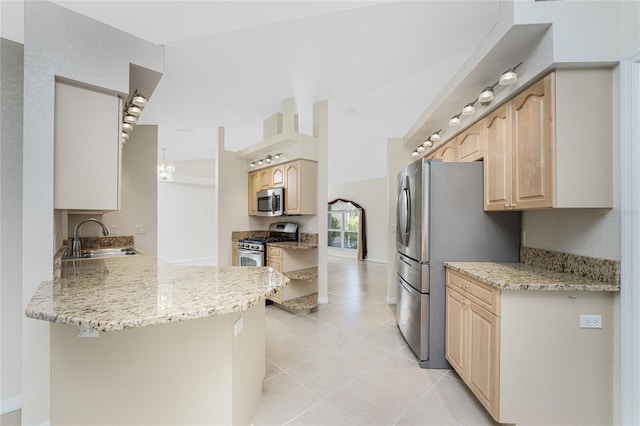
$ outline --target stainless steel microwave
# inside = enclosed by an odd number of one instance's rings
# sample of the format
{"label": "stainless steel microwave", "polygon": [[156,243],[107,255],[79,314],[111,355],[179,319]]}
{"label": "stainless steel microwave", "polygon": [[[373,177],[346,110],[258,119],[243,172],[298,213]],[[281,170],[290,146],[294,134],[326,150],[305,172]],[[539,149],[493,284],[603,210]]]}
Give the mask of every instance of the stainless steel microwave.
{"label": "stainless steel microwave", "polygon": [[257,194],[257,216],[282,216],[284,213],[284,188],[274,188],[258,191]]}

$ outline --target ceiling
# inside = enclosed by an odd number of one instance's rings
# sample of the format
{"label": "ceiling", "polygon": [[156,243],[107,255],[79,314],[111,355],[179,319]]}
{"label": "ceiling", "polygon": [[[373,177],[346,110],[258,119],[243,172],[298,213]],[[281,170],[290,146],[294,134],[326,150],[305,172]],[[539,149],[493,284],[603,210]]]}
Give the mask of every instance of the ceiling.
{"label": "ceiling", "polygon": [[[163,140],[162,145],[180,144],[181,149],[172,156],[175,160],[211,157],[210,142],[183,142],[190,132],[201,134],[203,128],[226,127],[227,149],[238,150],[262,140],[262,120],[281,110],[282,99],[295,98],[302,132],[311,133],[311,110],[313,102],[328,99],[330,115],[330,161],[330,176],[342,170],[340,180],[353,180],[386,175],[386,138],[403,136],[500,18],[500,1],[353,1],[95,1],[53,1],[59,5],[156,44],[165,45],[165,65],[164,74],[141,119],[141,124],[155,124],[175,131],[175,141]],[[356,155],[366,147],[371,153],[371,161],[356,174],[344,175],[345,165],[335,156],[350,157]]]}

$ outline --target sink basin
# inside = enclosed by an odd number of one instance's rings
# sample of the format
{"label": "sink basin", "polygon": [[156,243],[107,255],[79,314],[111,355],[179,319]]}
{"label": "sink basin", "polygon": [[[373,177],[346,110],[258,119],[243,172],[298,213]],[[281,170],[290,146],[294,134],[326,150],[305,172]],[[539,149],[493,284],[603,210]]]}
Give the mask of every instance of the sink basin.
{"label": "sink basin", "polygon": [[[133,248],[129,247],[130,248],[108,248],[94,249],[82,250],[82,254],[79,258],[87,259],[98,258],[119,257],[139,254],[141,253]],[[63,260],[75,260],[69,255],[63,257]]]}

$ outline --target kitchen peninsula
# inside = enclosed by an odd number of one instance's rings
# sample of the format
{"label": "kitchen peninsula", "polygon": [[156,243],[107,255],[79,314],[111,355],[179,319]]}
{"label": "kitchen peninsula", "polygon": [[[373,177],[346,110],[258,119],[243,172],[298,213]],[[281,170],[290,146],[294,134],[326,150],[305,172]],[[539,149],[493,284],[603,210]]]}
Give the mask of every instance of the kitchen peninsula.
{"label": "kitchen peninsula", "polygon": [[[270,268],[206,267],[168,265],[152,256],[136,255],[116,258],[63,261],[60,278],[42,283],[26,308],[26,316],[51,322],[51,422],[57,424],[249,424],[261,395],[265,368],[264,303],[258,303],[288,285],[289,279]],[[77,336],[99,332],[99,338]]]}

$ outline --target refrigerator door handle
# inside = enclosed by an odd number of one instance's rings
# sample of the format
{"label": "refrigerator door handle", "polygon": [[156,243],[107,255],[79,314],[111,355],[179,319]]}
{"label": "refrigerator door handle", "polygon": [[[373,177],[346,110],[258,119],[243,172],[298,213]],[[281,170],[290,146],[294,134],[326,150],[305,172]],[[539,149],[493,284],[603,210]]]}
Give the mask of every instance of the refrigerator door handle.
{"label": "refrigerator door handle", "polygon": [[406,246],[409,241],[409,235],[411,231],[410,227],[411,225],[411,196],[409,186],[409,177],[405,176],[402,182],[401,190],[398,199],[397,213],[398,219],[398,228],[402,245]]}
{"label": "refrigerator door handle", "polygon": [[398,258],[404,263],[410,267],[412,267],[412,264],[408,261],[401,257]]}
{"label": "refrigerator door handle", "polygon": [[413,293],[415,290],[412,289],[402,280],[400,280],[400,283],[405,290],[410,294],[414,294]]}

